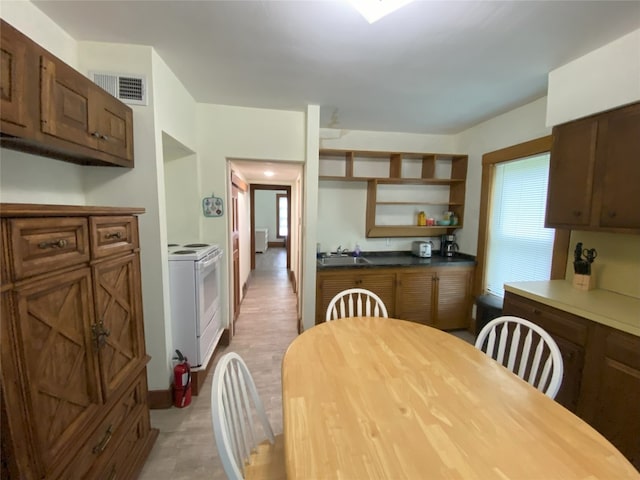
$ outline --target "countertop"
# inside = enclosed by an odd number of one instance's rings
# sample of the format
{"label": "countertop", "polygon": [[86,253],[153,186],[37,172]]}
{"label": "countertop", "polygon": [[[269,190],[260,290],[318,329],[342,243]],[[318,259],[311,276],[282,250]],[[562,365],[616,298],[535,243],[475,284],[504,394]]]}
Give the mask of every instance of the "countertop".
{"label": "countertop", "polygon": [[552,280],[550,281],[521,282],[505,283],[505,290],[529,299],[582,317],[604,325],[609,326],[636,336],[640,336],[640,299],[623,295],[609,291],[597,289],[588,291],[584,291],[574,288],[570,282],[563,280]]}
{"label": "countertop", "polygon": [[[453,266],[476,265],[475,256],[459,253],[452,257],[444,257],[440,256],[439,251],[435,251],[431,258],[423,258],[414,256],[409,252],[397,251],[395,252],[362,252],[360,256],[365,258],[371,262],[370,264],[332,265],[327,266],[316,262],[318,270],[328,270],[350,268],[360,268],[397,267],[414,267],[419,266],[432,267]],[[353,254],[349,251],[348,256]]]}

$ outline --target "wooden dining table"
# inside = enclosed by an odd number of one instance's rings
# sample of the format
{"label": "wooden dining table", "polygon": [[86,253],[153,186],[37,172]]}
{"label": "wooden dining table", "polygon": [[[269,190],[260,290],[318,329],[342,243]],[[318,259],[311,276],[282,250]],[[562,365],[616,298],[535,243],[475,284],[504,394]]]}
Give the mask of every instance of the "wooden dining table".
{"label": "wooden dining table", "polygon": [[336,320],[315,326],[295,339],[286,352],[282,363],[284,432],[287,479],[349,480],[388,479],[594,479],[640,479],[640,474],[611,443],[584,421],[521,379],[470,344],[448,333],[419,324],[390,318],[359,317]]}

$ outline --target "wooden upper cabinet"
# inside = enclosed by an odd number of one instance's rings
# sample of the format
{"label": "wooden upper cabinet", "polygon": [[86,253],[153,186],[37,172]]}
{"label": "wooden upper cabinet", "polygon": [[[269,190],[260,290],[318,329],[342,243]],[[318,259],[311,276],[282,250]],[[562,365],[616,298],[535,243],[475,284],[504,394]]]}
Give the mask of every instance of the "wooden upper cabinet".
{"label": "wooden upper cabinet", "polygon": [[600,226],[618,228],[631,228],[640,229],[640,210],[638,206],[638,187],[640,183],[640,103],[628,108],[612,112],[607,117],[601,129],[602,147],[602,154],[601,171],[597,173],[601,180],[601,204],[599,220]]}
{"label": "wooden upper cabinet", "polygon": [[90,119],[89,105],[91,88],[86,78],[67,65],[42,55],[41,60],[41,126],[42,132],[80,145],[85,145],[97,150],[97,126],[94,119]]}
{"label": "wooden upper cabinet", "polygon": [[18,135],[33,134],[34,124],[34,116],[30,109],[28,98],[31,89],[37,87],[37,57],[29,40],[8,24],[2,22],[1,34],[0,65],[0,111],[2,119],[2,132],[11,135]]}
{"label": "wooden upper cabinet", "polygon": [[133,167],[133,110],[80,73],[32,41],[2,20],[2,29],[0,89],[2,126],[0,144],[4,147],[86,165],[97,165]]}
{"label": "wooden upper cabinet", "polygon": [[640,102],[628,106],[554,127],[553,132],[554,139],[551,154],[546,219],[546,227],[615,231],[623,233],[640,233],[640,213],[633,200],[637,195],[637,187],[640,183]]}
{"label": "wooden upper cabinet", "polygon": [[102,151],[115,156],[125,161],[122,166],[128,166],[133,167],[133,121],[131,109],[99,87],[93,89],[94,96],[93,111],[98,134],[98,148]]}
{"label": "wooden upper cabinet", "polygon": [[556,226],[565,225],[571,225],[576,226],[589,224],[591,212],[592,190],[595,164],[598,124],[597,120],[590,118],[563,126],[554,127],[550,166],[546,218],[547,224]]}

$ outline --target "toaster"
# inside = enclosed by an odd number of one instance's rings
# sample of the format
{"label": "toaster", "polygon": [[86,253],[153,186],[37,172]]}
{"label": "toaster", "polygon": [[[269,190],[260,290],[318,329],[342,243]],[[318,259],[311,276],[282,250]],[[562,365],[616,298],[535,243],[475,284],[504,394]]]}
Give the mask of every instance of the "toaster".
{"label": "toaster", "polygon": [[412,254],[416,256],[424,258],[428,258],[432,256],[432,251],[433,243],[430,241],[412,241]]}

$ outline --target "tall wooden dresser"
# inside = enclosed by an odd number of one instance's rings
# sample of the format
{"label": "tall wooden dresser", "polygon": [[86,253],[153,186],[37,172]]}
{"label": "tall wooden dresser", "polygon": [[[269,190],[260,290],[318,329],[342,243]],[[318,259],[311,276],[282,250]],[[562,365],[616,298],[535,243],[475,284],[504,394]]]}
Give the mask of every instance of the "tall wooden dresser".
{"label": "tall wooden dresser", "polygon": [[0,267],[1,279],[1,435],[2,479],[136,478],[158,434],[151,426],[147,398],[146,367],[148,360],[144,341],[137,215],[144,213],[144,209],[128,208],[19,204],[0,204],[2,254]]}

